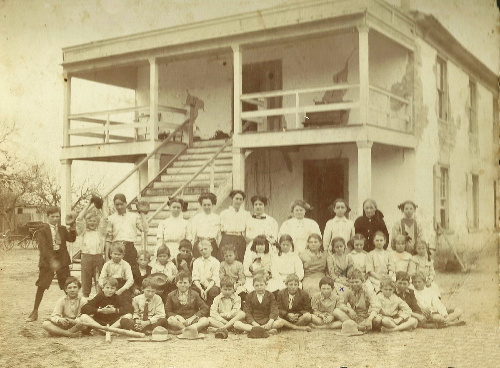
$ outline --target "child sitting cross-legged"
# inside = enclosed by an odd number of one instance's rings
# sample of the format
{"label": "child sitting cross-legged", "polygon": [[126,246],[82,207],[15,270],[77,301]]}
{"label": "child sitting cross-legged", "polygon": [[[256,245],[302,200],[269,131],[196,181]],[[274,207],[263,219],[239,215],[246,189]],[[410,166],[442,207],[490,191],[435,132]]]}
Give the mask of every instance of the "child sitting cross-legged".
{"label": "child sitting cross-legged", "polygon": [[414,290],[410,288],[410,275],[406,272],[400,271],[396,273],[396,289],[395,294],[408,304],[408,305],[412,311],[411,316],[417,319],[418,323],[418,327],[429,328],[434,328],[438,326],[428,322],[421,309],[416,299],[415,295]]}
{"label": "child sitting cross-legged", "polygon": [[336,329],[341,328],[343,322],[349,319],[346,313],[342,311],[345,307],[343,298],[335,288],[334,280],[326,275],[319,282],[320,292],[312,297],[311,303],[313,311],[312,320],[313,325],[315,328]]}
{"label": "child sitting cross-legged", "polygon": [[142,293],[142,284],[143,280],[150,276],[152,267],[149,265],[151,258],[151,256],[149,252],[145,250],[138,251],[137,262],[136,266],[132,267],[132,271],[134,279],[134,284],[132,288],[134,296],[138,295]]}
{"label": "child sitting cross-legged", "polygon": [[464,325],[466,321],[460,321],[459,318],[463,312],[458,308],[448,310],[441,301],[432,289],[426,287],[427,278],[425,274],[419,271],[415,273],[412,277],[414,288],[415,297],[424,317],[427,322],[436,323],[438,328],[453,325]]}
{"label": "child sitting cross-legged", "polygon": [[392,332],[408,330],[416,328],[418,323],[417,319],[410,316],[412,312],[408,304],[395,294],[395,283],[389,276],[384,276],[380,282],[381,292],[377,296],[379,300],[381,307],[379,314],[373,321],[374,328],[378,328],[381,327],[381,332]]}
{"label": "child sitting cross-legged", "polygon": [[161,287],[157,291],[165,303],[168,294],[175,289],[175,277],[178,272],[176,267],[171,260],[171,256],[169,248],[165,245],[160,245],[157,249],[156,259],[153,265],[152,264],[151,274],[154,275],[159,273],[165,275],[166,279],[166,283]]}
{"label": "child sitting cross-legged", "polygon": [[206,301],[207,305],[211,306],[214,299],[220,292],[219,284],[220,286],[220,263],[216,258],[211,255],[213,249],[209,240],[203,240],[198,244],[201,255],[193,263],[192,277],[193,283],[193,289],[199,293],[202,299]]}
{"label": "child sitting cross-legged", "polygon": [[95,297],[82,307],[81,311],[82,315],[77,319],[89,324],[108,325],[108,324],[112,327],[120,327],[120,317],[131,318],[133,310],[132,306],[127,299],[120,295],[117,294],[118,282],[115,278],[107,277],[102,281],[102,291],[98,293]]}
{"label": "child sitting cross-legged", "polygon": [[198,331],[208,327],[209,323],[208,318],[209,309],[198,293],[190,289],[191,281],[191,277],[189,273],[181,272],[176,277],[176,281],[177,289],[168,294],[165,306],[165,310],[169,328],[175,331],[179,331],[189,326],[195,326]]}
{"label": "child sitting cross-legged", "polygon": [[245,318],[245,314],[241,309],[241,298],[235,292],[235,283],[231,277],[227,276],[221,279],[221,293],[217,296],[215,298],[211,306],[210,311],[209,323],[210,323],[209,331],[214,332],[219,328],[223,328],[228,329],[232,327],[236,321],[240,321]]}
{"label": "child sitting cross-legged", "polygon": [[312,310],[310,298],[306,291],[299,289],[299,285],[300,281],[298,276],[294,274],[289,274],[285,281],[286,289],[280,290],[277,297],[279,316],[283,321],[284,327],[296,330],[311,331],[311,329],[308,325],[312,319]]}
{"label": "child sitting cross-legged", "polygon": [[145,278],[142,283],[143,294],[138,295],[133,298],[132,304],[134,311],[132,318],[122,318],[120,322],[122,329],[133,330],[149,334],[158,326],[167,327],[167,321],[163,302],[160,296],[156,294],[157,288],[153,278]]}
{"label": "child sitting cross-legged", "polygon": [[279,318],[278,306],[273,294],[270,291],[266,290],[267,284],[267,278],[265,274],[261,273],[257,273],[253,278],[253,291],[248,294],[246,300],[244,309],[245,315],[245,322],[237,321],[233,324],[235,329],[242,331],[250,332],[253,327],[263,327],[270,334],[276,334],[278,329],[284,326],[283,320]]}
{"label": "child sitting cross-legged", "polygon": [[243,264],[239,261],[236,260],[236,249],[234,245],[230,244],[227,244],[222,246],[222,253],[225,261],[221,262],[219,275],[221,280],[226,277],[230,277],[234,282],[234,286],[236,290],[236,294],[239,295],[242,300],[247,297],[246,288],[244,287],[246,280]]}
{"label": "child sitting cross-legged", "polygon": [[365,284],[365,278],[363,273],[359,269],[354,269],[349,275],[349,281],[350,289],[347,290],[344,297],[345,301],[345,306],[343,310],[352,320],[356,322],[358,326],[358,330],[363,331],[371,330],[374,318],[377,316],[380,309],[380,304],[376,295],[372,289]]}
{"label": "child sitting cross-legged", "polygon": [[77,318],[81,311],[82,306],[88,301],[79,294],[81,287],[81,283],[76,277],[70,276],[65,281],[64,289],[66,296],[61,298],[57,301],[52,314],[49,320],[43,322],[43,328],[52,336],[81,337],[81,325],[77,325],[74,320]]}
{"label": "child sitting cross-legged", "polygon": [[130,289],[133,287],[134,281],[132,270],[130,264],[123,259],[125,252],[125,246],[120,242],[112,243],[111,250],[111,259],[104,264],[99,279],[99,284],[102,289],[104,287],[103,283],[108,278],[113,277],[118,283],[116,293],[118,295],[123,295],[130,303],[132,298]]}

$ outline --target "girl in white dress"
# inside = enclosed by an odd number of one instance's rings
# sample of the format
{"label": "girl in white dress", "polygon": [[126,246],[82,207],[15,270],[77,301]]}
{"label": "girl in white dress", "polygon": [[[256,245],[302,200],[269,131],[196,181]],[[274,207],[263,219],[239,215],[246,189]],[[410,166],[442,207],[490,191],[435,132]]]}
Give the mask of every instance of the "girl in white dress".
{"label": "girl in white dress", "polygon": [[320,228],[316,221],[305,217],[306,211],[310,209],[310,205],[306,202],[302,200],[296,200],[291,204],[291,209],[293,217],[285,221],[280,228],[279,235],[288,234],[292,237],[295,248],[294,252],[299,254],[305,251],[308,237],[312,234],[321,234]]}
{"label": "girl in white dress", "polygon": [[154,252],[156,255],[157,250],[162,244],[169,248],[172,259],[176,258],[179,251],[179,242],[184,239],[192,240],[192,236],[191,223],[183,217],[183,211],[185,211],[187,207],[187,203],[180,198],[173,197],[169,200],[170,216],[159,224],[157,232],[157,245]]}
{"label": "girl in white dress", "polygon": [[274,256],[271,255],[269,241],[263,236],[257,236],[254,240],[250,249],[245,252],[243,266],[246,279],[245,287],[248,294],[249,293],[254,290],[253,285],[253,277],[258,274],[264,273],[268,281],[266,289],[271,292],[278,290],[278,285],[279,275],[274,263]]}
{"label": "girl in white dress", "polygon": [[[289,275],[294,274],[298,277],[300,282],[304,277],[304,270],[302,261],[298,255],[298,254],[293,251],[294,249],[293,241],[290,235],[284,233],[279,240],[279,248],[278,255],[275,256],[275,260],[276,268],[279,274],[279,279],[277,280],[279,284],[279,290],[282,290],[286,288],[286,280]],[[299,288],[301,284],[299,281]]]}

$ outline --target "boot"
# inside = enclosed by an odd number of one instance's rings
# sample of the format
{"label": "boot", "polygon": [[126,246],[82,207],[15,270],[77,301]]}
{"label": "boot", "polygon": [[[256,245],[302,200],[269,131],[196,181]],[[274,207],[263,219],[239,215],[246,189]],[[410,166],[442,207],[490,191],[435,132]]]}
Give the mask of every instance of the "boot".
{"label": "boot", "polygon": [[26,320],[26,322],[32,322],[37,321],[38,317],[38,310],[34,309]]}

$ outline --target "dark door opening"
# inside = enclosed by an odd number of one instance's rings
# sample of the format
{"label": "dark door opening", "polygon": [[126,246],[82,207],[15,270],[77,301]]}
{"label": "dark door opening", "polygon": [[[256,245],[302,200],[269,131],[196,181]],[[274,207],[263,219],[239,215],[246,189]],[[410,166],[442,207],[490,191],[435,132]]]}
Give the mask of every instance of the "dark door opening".
{"label": "dark door opening", "polygon": [[323,160],[305,160],[303,174],[303,192],[304,198],[313,208],[307,216],[318,222],[323,233],[327,221],[333,217],[333,213],[328,209],[336,198],[343,198],[348,200],[348,159],[325,159]]}

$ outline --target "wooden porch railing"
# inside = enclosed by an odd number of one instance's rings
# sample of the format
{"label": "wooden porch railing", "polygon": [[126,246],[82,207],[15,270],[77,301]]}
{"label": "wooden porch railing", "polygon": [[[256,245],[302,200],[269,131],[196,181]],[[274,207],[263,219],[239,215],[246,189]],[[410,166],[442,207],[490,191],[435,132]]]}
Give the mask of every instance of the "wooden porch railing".
{"label": "wooden porch railing", "polygon": [[406,99],[391,92],[375,86],[369,86],[370,94],[371,94],[369,99],[370,103],[369,110],[374,113],[370,115],[371,117],[369,123],[378,126],[399,131],[411,133],[413,132],[413,108],[412,99]]}

